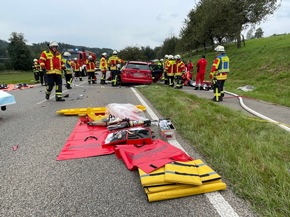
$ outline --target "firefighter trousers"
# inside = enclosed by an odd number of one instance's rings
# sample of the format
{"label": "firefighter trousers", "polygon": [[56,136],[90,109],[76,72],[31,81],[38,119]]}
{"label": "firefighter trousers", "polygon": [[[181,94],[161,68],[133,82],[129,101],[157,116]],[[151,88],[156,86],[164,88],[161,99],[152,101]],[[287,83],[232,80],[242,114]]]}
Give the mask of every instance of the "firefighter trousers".
{"label": "firefighter trousers", "polygon": [[61,98],[62,96],[62,76],[58,74],[47,74],[47,81],[46,94],[50,95],[52,90],[53,90],[54,84],[56,87],[55,89],[56,99],[58,98]]}
{"label": "firefighter trousers", "polygon": [[223,101],[224,91],[224,86],[225,80],[220,80],[214,79],[213,82],[214,96],[213,101],[220,102],[218,101]]}

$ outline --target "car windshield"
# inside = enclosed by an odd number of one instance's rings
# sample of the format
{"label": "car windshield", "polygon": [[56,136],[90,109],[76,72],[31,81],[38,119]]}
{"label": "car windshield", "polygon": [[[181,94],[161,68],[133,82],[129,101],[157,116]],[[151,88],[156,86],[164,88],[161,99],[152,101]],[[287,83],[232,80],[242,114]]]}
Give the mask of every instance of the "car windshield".
{"label": "car windshield", "polygon": [[141,70],[150,70],[149,66],[146,64],[139,64],[135,63],[137,64],[129,63],[128,64],[126,68],[129,68]]}

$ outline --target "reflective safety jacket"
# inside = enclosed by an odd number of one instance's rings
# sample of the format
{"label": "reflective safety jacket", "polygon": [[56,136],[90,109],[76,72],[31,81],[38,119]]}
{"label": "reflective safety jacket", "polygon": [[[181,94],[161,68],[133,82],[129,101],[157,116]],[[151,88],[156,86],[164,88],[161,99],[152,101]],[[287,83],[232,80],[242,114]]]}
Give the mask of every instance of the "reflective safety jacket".
{"label": "reflective safety jacket", "polygon": [[92,60],[88,60],[86,64],[87,73],[88,72],[95,72],[95,70],[96,66],[94,61]]}
{"label": "reflective safety jacket", "polygon": [[110,70],[115,70],[119,69],[117,67],[118,64],[122,64],[125,62],[116,55],[114,55],[110,57],[108,61],[108,67],[110,67]]}
{"label": "reflective safety jacket", "polygon": [[61,55],[57,50],[54,54],[50,49],[42,52],[39,61],[41,69],[46,69],[46,74],[57,74],[61,75],[62,71],[62,69],[65,69],[65,66],[62,60],[62,56]]}
{"label": "reflective safety jacket", "polygon": [[80,63],[79,65],[78,61],[74,61],[73,63],[72,61],[72,67],[74,72],[79,72],[80,70]]}
{"label": "reflective safety jacket", "polygon": [[205,74],[206,71],[207,61],[205,58],[201,58],[200,61],[199,59],[196,65],[197,69],[197,73],[201,74]]}
{"label": "reflective safety jacket", "polygon": [[211,74],[209,75],[218,80],[225,80],[227,79],[227,75],[229,71],[229,60],[228,56],[224,53],[217,55],[213,63],[212,68],[210,73]]}
{"label": "reflective safety jacket", "polygon": [[66,74],[72,74],[72,61],[67,59],[63,59],[64,64],[65,66],[65,70]]}
{"label": "reflective safety jacket", "polygon": [[186,67],[183,61],[179,60],[177,60],[176,63],[176,71],[175,75],[177,76],[181,76],[186,70]]}
{"label": "reflective safety jacket", "polygon": [[106,57],[102,57],[100,60],[100,68],[101,72],[106,72],[108,70],[108,66],[107,61],[105,58]]}
{"label": "reflective safety jacket", "polygon": [[173,76],[175,71],[176,71],[176,61],[174,60],[168,60],[165,67],[165,70],[167,74],[167,76]]}
{"label": "reflective safety jacket", "polygon": [[38,62],[39,61],[34,61],[34,63],[32,67],[34,73],[35,72],[39,72],[40,68],[40,66]]}

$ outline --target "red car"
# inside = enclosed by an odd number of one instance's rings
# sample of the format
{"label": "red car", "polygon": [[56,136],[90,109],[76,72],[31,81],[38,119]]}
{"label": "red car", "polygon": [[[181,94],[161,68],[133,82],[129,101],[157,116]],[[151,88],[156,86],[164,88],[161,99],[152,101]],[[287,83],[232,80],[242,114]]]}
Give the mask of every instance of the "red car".
{"label": "red car", "polygon": [[129,84],[127,83],[136,84],[151,84],[153,81],[152,76],[152,72],[147,62],[137,61],[128,61],[125,66],[121,69],[121,84]]}

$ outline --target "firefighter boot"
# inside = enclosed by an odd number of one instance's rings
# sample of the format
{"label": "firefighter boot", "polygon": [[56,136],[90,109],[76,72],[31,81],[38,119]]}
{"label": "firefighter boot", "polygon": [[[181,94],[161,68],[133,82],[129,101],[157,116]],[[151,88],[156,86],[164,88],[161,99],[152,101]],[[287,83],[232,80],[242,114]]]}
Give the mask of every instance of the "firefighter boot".
{"label": "firefighter boot", "polygon": [[4,111],[6,110],[6,106],[1,106],[1,110]]}
{"label": "firefighter boot", "polygon": [[50,96],[51,95],[46,93],[45,96],[46,100],[49,100]]}
{"label": "firefighter boot", "polygon": [[83,81],[81,77],[80,76],[79,81]]}
{"label": "firefighter boot", "polygon": [[56,101],[64,101],[66,100],[61,97],[57,96],[55,97],[56,99]]}

